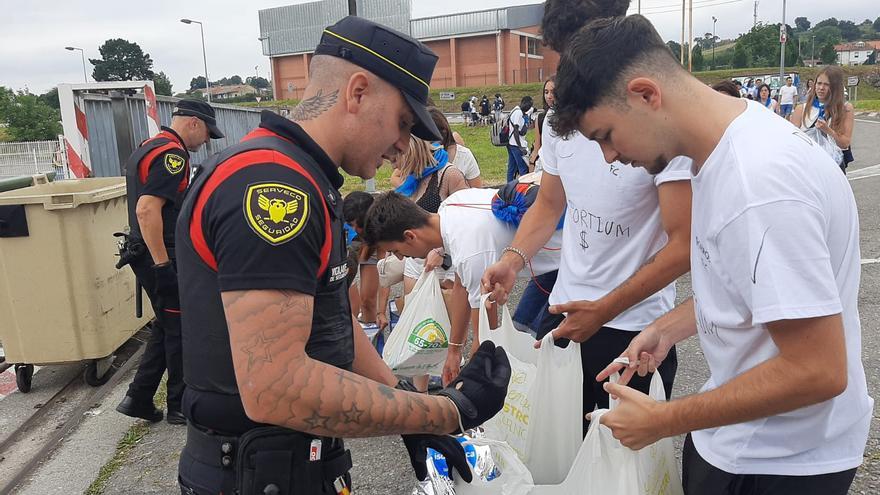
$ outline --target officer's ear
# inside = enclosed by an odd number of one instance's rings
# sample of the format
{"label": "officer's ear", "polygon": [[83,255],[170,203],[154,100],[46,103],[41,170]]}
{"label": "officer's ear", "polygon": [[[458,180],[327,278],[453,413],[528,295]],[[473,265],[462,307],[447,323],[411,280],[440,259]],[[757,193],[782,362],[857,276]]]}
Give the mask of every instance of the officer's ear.
{"label": "officer's ear", "polygon": [[411,243],[417,239],[417,236],[414,230],[409,229],[404,231],[403,236],[405,242],[407,243]]}
{"label": "officer's ear", "polygon": [[362,111],[365,101],[365,97],[372,90],[370,77],[362,71],[354,72],[349,78],[348,83],[345,88],[345,100],[347,111],[352,114],[356,114]]}

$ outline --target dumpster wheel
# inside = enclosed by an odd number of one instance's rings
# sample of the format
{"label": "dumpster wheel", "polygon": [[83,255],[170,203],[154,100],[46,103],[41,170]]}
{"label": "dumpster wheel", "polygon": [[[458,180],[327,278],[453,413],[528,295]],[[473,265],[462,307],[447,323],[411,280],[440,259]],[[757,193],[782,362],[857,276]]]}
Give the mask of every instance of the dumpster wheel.
{"label": "dumpster wheel", "polygon": [[34,374],[34,364],[16,364],[14,366],[16,378],[16,384],[19,391],[23,393],[27,393],[31,390],[33,374]]}
{"label": "dumpster wheel", "polygon": [[114,354],[110,356],[90,361],[86,366],[83,375],[84,380],[89,386],[97,387],[105,384],[112,375],[111,370],[112,364],[115,358]]}

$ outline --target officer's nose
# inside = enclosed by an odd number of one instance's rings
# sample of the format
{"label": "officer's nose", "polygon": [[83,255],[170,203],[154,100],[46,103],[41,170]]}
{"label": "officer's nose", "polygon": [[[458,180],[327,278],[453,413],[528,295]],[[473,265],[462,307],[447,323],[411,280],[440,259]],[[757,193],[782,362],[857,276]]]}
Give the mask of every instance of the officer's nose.
{"label": "officer's nose", "polygon": [[604,157],[607,163],[612,163],[618,159],[620,155],[615,149],[606,143],[600,141],[599,144],[602,151]]}

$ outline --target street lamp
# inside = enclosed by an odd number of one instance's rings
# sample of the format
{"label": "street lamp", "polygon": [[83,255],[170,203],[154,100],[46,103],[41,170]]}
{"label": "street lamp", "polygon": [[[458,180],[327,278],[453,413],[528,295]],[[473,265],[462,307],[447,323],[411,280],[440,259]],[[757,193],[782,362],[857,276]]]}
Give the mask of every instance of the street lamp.
{"label": "street lamp", "polygon": [[811,37],[811,62],[810,66],[813,67],[816,65],[815,62],[814,51],[815,41],[815,37],[813,34]]}
{"label": "street lamp", "polygon": [[274,63],[272,59],[271,37],[267,34],[266,36],[262,36],[257,38],[261,43],[266,40],[267,44],[268,52],[270,68],[270,77],[272,88],[272,98],[277,99],[275,92]]}
{"label": "street lamp", "polygon": [[712,54],[712,68],[714,71],[716,67],[715,64],[715,58],[716,32],[716,28],[717,18],[714,16],[712,16],[713,23]]}
{"label": "street lamp", "polygon": [[202,22],[194,20],[188,19],[180,19],[180,22],[187,24],[198,24],[200,28],[202,44],[203,54],[203,58],[205,73],[206,85],[205,92],[207,100],[210,104],[211,101],[210,92],[210,85],[207,66],[206,56],[206,52],[204,34],[203,26]]}
{"label": "street lamp", "polygon": [[88,84],[88,80],[86,72],[86,65],[84,55],[84,50],[81,48],[79,48],[71,46],[68,46],[64,48],[69,51],[80,51],[81,53],[83,70],[84,80]]}

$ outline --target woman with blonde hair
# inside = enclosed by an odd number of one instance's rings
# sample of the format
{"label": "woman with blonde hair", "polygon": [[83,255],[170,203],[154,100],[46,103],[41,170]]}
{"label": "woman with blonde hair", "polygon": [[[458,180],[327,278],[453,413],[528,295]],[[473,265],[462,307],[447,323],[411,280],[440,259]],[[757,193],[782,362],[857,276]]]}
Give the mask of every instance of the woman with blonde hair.
{"label": "woman with blonde hair", "polygon": [[829,139],[843,152],[839,157],[832,153],[844,173],[848,164],[854,160],[850,149],[854,124],[854,113],[853,106],[844,99],[844,74],[841,68],[837,66],[827,66],[818,73],[812,92],[807,94],[806,102],[793,113],[790,121],[805,131],[816,130],[807,133],[815,138]]}

